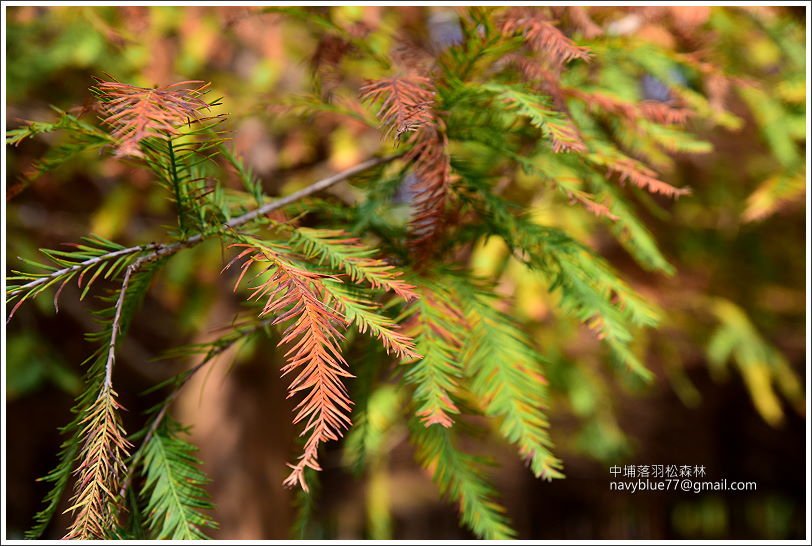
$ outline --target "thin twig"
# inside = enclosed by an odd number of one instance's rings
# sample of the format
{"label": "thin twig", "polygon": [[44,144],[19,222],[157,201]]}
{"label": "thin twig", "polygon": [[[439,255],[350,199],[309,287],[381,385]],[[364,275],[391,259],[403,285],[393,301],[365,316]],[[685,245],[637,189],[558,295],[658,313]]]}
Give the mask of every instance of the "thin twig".
{"label": "thin twig", "polygon": [[112,387],[112,372],[115,360],[115,348],[118,335],[120,328],[121,312],[126,298],[126,294],[131,276],[136,269],[134,267],[138,262],[138,260],[127,267],[115,306],[115,311],[111,329],[111,334],[105,366],[105,377],[103,385],[99,395],[101,397],[108,389]]}
{"label": "thin twig", "polygon": [[[203,241],[209,234],[204,235],[199,233],[187,239],[168,244],[154,243],[130,247],[92,258],[68,267],[53,272],[28,283],[15,288],[14,292],[24,292],[60,277],[86,268],[101,262],[128,255],[148,251],[153,251],[143,256],[149,261],[178,252],[179,250],[193,246]],[[224,226],[230,228],[238,227],[298,200],[328,188],[355,175],[379,165],[387,163],[403,155],[397,154],[379,158],[373,158],[341,172],[320,180],[292,194],[278,199],[230,220]]]}
{"label": "thin twig", "polygon": [[154,253],[140,257],[127,267],[122,282],[119,294],[116,302],[106,363],[105,366],[105,378],[102,390],[112,387],[112,372],[115,361],[115,351],[117,340],[121,327],[120,323],[122,311],[126,297],[126,293],[132,276],[140,270],[145,265],[158,259],[163,255],[156,251]]}
{"label": "thin twig", "polygon": [[393,161],[403,154],[395,154],[386,157],[370,159],[346,170],[318,181],[294,193],[274,201],[236,218],[235,217],[225,225],[232,228],[242,225],[279,208],[286,206],[298,200],[318,192],[360,173],[375,167]]}
{"label": "thin twig", "polygon": [[55,271],[48,275],[39,278],[26,284],[15,287],[15,293],[32,289],[53,279],[84,269],[100,262],[139,252],[158,249],[161,245],[158,243],[151,243],[149,244],[130,247],[92,258],[68,267]]}

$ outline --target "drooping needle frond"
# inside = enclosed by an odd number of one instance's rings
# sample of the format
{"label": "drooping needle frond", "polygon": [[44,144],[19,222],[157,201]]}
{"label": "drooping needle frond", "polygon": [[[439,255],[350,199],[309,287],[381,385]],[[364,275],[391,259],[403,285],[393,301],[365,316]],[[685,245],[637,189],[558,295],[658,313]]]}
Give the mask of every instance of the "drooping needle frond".
{"label": "drooping needle frond", "polygon": [[305,468],[319,470],[318,449],[323,442],[339,439],[350,424],[349,416],[352,404],[342,380],[352,376],[340,351],[339,342],[343,337],[335,325],[344,323],[343,316],[328,306],[323,282],[334,277],[309,271],[299,266],[288,256],[289,250],[279,246],[272,246],[251,238],[250,242],[236,243],[236,247],[244,249],[234,260],[245,259],[237,285],[253,263],[257,263],[264,267],[268,278],[251,289],[250,299],[267,299],[259,316],[274,316],[273,325],[293,320],[285,331],[279,344],[291,347],[286,354],[287,363],[282,369],[282,374],[296,373],[289,386],[289,397],[302,393],[304,397],[297,405],[294,423],[304,423],[303,435],[308,435],[303,451],[284,484],[290,487],[299,484],[305,490],[309,489],[304,478]]}
{"label": "drooping needle frond", "polygon": [[130,444],[126,439],[118,413],[121,408],[116,399],[116,394],[112,387],[104,386],[82,422],[82,430],[81,434],[84,439],[80,453],[80,464],[76,471],[77,479],[74,496],[67,511],[73,514],[74,519],[65,537],[67,539],[108,539],[114,531],[116,523],[114,506],[118,501],[117,497],[120,482],[126,471],[124,461],[127,456]]}
{"label": "drooping needle frond", "polygon": [[213,508],[203,487],[208,481],[199,467],[200,462],[194,455],[196,448],[180,437],[183,428],[168,417],[164,416],[143,447],[143,466],[146,479],[142,493],[146,503],[146,513],[152,538],[176,540],[199,540],[209,538],[203,533],[202,528],[214,528],[217,526],[204,511]]}
{"label": "drooping needle frond", "polygon": [[437,126],[425,126],[414,137],[414,145],[406,156],[412,163],[414,171],[413,198],[413,213],[410,224],[411,236],[411,246],[419,256],[425,257],[444,228],[445,217],[452,181],[450,158],[447,137]]}
{"label": "drooping needle frond", "polygon": [[406,312],[405,331],[415,338],[417,351],[421,354],[421,358],[409,363],[405,378],[415,389],[414,399],[417,415],[425,426],[439,425],[446,428],[454,424],[453,416],[460,412],[452,397],[456,393],[462,374],[460,352],[465,334],[464,317],[452,293],[439,283],[423,279],[418,300],[412,304]]}
{"label": "drooping needle frond", "polygon": [[411,223],[411,245],[418,255],[426,254],[442,230],[444,217],[451,183],[451,170],[447,136],[442,129],[442,121],[432,110],[434,93],[430,80],[422,76],[412,75],[406,78],[396,77],[383,79],[368,83],[359,91],[363,100],[383,100],[383,106],[377,114],[388,134],[395,129],[397,138],[405,132],[414,132],[410,139],[411,148],[405,158],[413,165],[414,181],[411,188],[413,212]]}

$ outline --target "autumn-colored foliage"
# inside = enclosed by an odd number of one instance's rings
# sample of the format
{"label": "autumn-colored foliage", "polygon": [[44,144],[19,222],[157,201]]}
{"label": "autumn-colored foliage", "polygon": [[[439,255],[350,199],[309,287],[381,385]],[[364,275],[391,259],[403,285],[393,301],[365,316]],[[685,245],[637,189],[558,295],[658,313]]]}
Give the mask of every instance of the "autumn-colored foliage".
{"label": "autumn-colored foliage", "polygon": [[110,133],[117,143],[116,156],[143,156],[138,144],[147,137],[163,138],[167,135],[177,135],[179,126],[198,121],[206,109],[210,111],[211,105],[202,99],[209,87],[209,83],[198,81],[178,82],[162,88],[148,89],[113,81],[99,80],[94,88],[98,98],[98,108],[101,114],[103,123],[112,128]]}
{"label": "autumn-colored foliage", "polygon": [[[18,122],[6,135],[11,157],[39,138],[50,145],[7,193],[12,204],[44,179],[78,164],[106,195],[80,243],[42,252],[48,263],[35,262],[27,249],[6,278],[9,318],[41,311],[30,303],[48,296],[74,314],[92,308],[101,327],[87,338],[98,347],[87,361],[55,470],[43,478],[51,488],[28,536],[41,537],[68,497],[66,539],[198,539],[217,528],[203,470],[177,405],[193,379],[245,349],[281,378],[292,411],[274,412],[261,427],[273,445],[283,445],[282,422],[302,440],[284,449],[291,471],[273,479],[296,492],[305,531],[324,473],[350,466],[365,475],[370,537],[390,537],[386,477],[391,452],[411,444],[410,462],[459,512],[459,522],[479,538],[502,540],[519,535],[488,471],[494,454],[525,465],[528,479],[565,480],[573,452],[614,464],[631,448],[615,419],[615,392],[670,381],[686,401],[694,395],[673,355],[697,345],[715,375],[732,361],[764,422],[777,426],[805,401],[800,375],[747,311],[750,302],[733,303],[718,272],[704,273],[680,286],[681,261],[702,262],[698,244],[675,234],[693,229],[739,231],[796,206],[805,189],[805,65],[798,27],[780,10],[744,8],[565,6],[355,9],[270,7],[189,10],[192,23],[151,47],[151,75],[84,69],[86,105],[58,104],[55,121]],[[746,193],[737,180],[720,181],[742,204],[714,218],[706,211],[729,198],[705,187],[728,164],[713,159],[721,141],[744,126],[764,143],[748,145],[759,184]],[[148,11],[84,12],[107,48],[135,48],[144,27],[164,20]],[[169,287],[178,293],[160,299],[154,330],[179,330],[170,341],[126,349],[130,326],[144,320],[142,300]],[[154,385],[144,394],[126,384],[118,363],[127,351],[146,361],[162,351],[180,370],[158,364],[142,375]],[[275,64],[288,31],[301,34],[288,71]],[[758,44],[760,57],[741,57],[742,32]],[[760,298],[781,300],[776,316],[792,297],[772,285]],[[145,416],[123,414],[130,400],[152,406]],[[236,36],[252,46],[239,55],[224,45]],[[227,86],[221,69],[238,72],[239,86]],[[40,218],[23,207],[20,226]],[[567,417],[549,419],[562,406]]]}

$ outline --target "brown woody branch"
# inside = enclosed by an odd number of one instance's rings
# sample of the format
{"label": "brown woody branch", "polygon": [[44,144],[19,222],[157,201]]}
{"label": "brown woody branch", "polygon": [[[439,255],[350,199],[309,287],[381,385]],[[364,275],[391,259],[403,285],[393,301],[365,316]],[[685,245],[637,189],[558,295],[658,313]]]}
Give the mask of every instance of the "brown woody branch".
{"label": "brown woody branch", "polygon": [[[171,243],[152,243],[130,247],[92,258],[68,267],[53,272],[19,287],[18,291],[26,291],[65,275],[90,267],[101,262],[143,252],[150,252],[142,257],[146,259],[139,266],[165,256],[172,255],[181,250],[195,245],[205,240],[207,235],[197,234],[184,240]],[[232,219],[223,226],[232,229],[241,226],[280,208],[288,205],[298,200],[328,188],[355,175],[382,164],[388,163],[403,154],[397,154],[379,158],[373,158],[346,170],[320,180],[294,193],[266,204],[254,210]]]}

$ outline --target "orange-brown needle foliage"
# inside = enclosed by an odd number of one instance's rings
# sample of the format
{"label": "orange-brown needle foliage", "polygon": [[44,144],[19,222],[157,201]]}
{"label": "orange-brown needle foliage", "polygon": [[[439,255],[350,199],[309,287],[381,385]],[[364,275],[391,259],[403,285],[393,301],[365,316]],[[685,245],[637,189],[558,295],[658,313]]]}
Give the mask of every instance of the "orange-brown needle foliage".
{"label": "orange-brown needle foliage", "polygon": [[405,156],[413,165],[414,181],[410,190],[413,194],[413,215],[410,223],[411,245],[416,254],[425,255],[438,235],[442,230],[451,178],[450,158],[447,149],[448,143],[439,118],[432,110],[434,92],[431,88],[431,80],[423,76],[411,75],[405,78],[397,77],[383,79],[367,83],[360,91],[361,98],[366,101],[383,100],[378,116],[389,135],[394,131],[396,139],[406,132],[415,131],[409,143],[413,146]]}
{"label": "orange-brown needle foliage", "polygon": [[393,77],[369,82],[360,89],[361,100],[372,101],[384,99],[377,116],[387,128],[387,135],[395,132],[395,138],[399,138],[404,133],[414,131],[425,125],[432,123],[432,109],[434,93],[431,89],[431,79],[416,75],[411,75],[407,77]]}
{"label": "orange-brown needle foliage", "polygon": [[207,91],[211,84],[200,81],[187,81],[175,83],[162,88],[143,88],[114,81],[104,81],[98,80],[95,89],[99,99],[99,108],[104,123],[111,127],[111,134],[118,142],[116,156],[143,156],[138,144],[147,137],[163,137],[177,134],[177,126],[200,120],[202,111],[211,107],[202,97]]}
{"label": "orange-brown needle foliage", "polygon": [[657,178],[657,173],[651,169],[629,158],[624,158],[609,166],[609,170],[617,176],[621,183],[629,181],[636,186],[652,193],[674,198],[691,193],[689,188],[677,188]]}
{"label": "orange-brown needle foliage", "polygon": [[503,33],[508,35],[519,34],[523,36],[528,46],[535,52],[541,55],[553,65],[561,65],[573,59],[579,59],[588,60],[590,56],[588,49],[577,45],[550,22],[544,16],[538,8],[511,8],[504,16],[501,28]]}
{"label": "orange-brown needle foliage", "polygon": [[289,345],[286,355],[287,363],[282,369],[282,374],[297,373],[289,386],[289,398],[303,392],[304,398],[297,404],[294,423],[304,422],[303,435],[308,435],[303,452],[284,484],[289,487],[299,484],[307,492],[304,474],[306,468],[321,470],[318,461],[318,448],[323,442],[339,439],[351,423],[349,416],[352,404],[341,378],[353,377],[340,351],[339,343],[343,336],[336,328],[336,324],[344,324],[343,317],[325,303],[326,296],[322,281],[335,277],[308,271],[298,266],[271,247],[240,243],[233,246],[245,248],[234,260],[245,258],[238,284],[253,263],[263,264],[270,275],[260,284],[252,289],[249,299],[268,298],[259,316],[274,316],[273,325],[293,320],[284,332],[280,345]]}
{"label": "orange-brown needle foliage", "polygon": [[413,166],[415,179],[412,189],[414,193],[413,204],[414,211],[410,224],[412,248],[419,254],[426,254],[434,241],[443,229],[451,182],[450,157],[447,150],[448,144],[446,136],[437,126],[426,126],[415,135],[413,147],[407,155]]}

